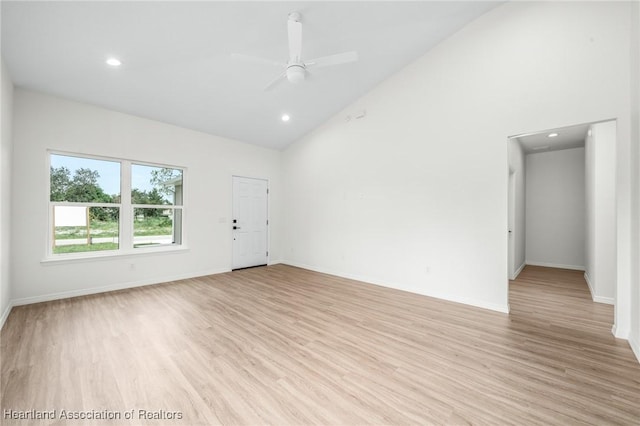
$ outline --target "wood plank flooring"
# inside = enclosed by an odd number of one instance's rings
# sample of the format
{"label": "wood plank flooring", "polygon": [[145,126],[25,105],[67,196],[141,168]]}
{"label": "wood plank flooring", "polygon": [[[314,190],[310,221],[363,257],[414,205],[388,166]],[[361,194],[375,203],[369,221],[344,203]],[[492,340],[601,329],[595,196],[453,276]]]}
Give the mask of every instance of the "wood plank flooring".
{"label": "wood plank flooring", "polygon": [[[164,284],[14,308],[0,335],[1,374],[0,383],[2,424],[114,424],[187,425],[198,424],[273,425],[452,424],[520,425],[537,424],[640,424],[640,366],[625,341],[617,340],[611,334],[613,307],[592,302],[581,272],[527,266],[510,288],[511,315],[502,314],[286,266],[277,265]],[[8,420],[6,410],[56,410],[54,420]],[[117,420],[60,420],[62,409],[75,414],[119,415]],[[141,419],[139,410],[145,410],[162,419]],[[132,421],[123,417],[134,409]]]}

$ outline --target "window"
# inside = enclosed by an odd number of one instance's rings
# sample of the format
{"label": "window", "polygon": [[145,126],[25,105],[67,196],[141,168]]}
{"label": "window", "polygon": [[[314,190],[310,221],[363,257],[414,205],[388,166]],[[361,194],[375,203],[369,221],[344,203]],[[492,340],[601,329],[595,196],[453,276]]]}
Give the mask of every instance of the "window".
{"label": "window", "polygon": [[119,248],[120,188],[121,164],[117,162],[52,154],[50,158],[50,196],[53,230],[52,253],[59,254],[92,251],[117,250]]}
{"label": "window", "polygon": [[62,255],[76,253],[94,252],[109,251],[121,253],[136,252],[148,247],[177,246],[182,245],[183,189],[184,170],[178,167],[150,165],[124,160],[103,159],[53,153],[50,156],[50,255]]}
{"label": "window", "polygon": [[182,204],[182,170],[173,168],[161,167],[133,164],[131,168],[132,181],[131,190],[131,203],[133,207],[133,244],[134,248],[164,244],[181,244]]}

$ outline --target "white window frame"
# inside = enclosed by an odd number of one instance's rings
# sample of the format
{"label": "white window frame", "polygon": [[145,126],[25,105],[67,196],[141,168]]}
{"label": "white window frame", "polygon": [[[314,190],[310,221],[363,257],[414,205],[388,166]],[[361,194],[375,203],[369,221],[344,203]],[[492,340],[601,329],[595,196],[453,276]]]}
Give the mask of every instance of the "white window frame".
{"label": "white window frame", "polygon": [[[187,168],[183,166],[94,155],[81,153],[47,150],[47,180],[46,191],[48,215],[47,246],[43,262],[52,262],[79,259],[87,259],[118,256],[126,256],[155,253],[172,252],[187,250],[186,239],[185,201],[187,189],[186,184]],[[62,202],[50,200],[51,186],[51,155],[68,156],[72,157],[115,162],[120,163],[120,203]],[[54,220],[53,216],[54,206],[67,206],[98,207],[110,207],[119,209],[118,249],[112,250],[92,251],[73,253],[53,253],[54,235]],[[131,204],[132,180],[132,165],[136,165],[176,169],[182,171],[182,205]],[[155,246],[146,246],[134,247],[133,225],[135,208],[155,208],[178,210],[182,211],[181,220],[181,243],[163,244]]]}

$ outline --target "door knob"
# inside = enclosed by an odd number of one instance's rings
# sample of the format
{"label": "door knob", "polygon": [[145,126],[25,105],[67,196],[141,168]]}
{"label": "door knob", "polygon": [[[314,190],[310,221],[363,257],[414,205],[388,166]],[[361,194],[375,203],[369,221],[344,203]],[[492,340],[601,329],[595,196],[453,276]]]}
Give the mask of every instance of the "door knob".
{"label": "door knob", "polygon": [[234,231],[235,230],[240,229],[240,227],[238,226],[233,226]]}

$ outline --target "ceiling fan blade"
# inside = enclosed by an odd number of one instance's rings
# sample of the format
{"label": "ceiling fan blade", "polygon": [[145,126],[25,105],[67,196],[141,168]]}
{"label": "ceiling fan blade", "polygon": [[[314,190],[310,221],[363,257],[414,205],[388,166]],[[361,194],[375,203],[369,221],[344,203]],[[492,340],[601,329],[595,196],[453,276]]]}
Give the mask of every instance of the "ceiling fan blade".
{"label": "ceiling fan blade", "polygon": [[286,77],[286,69],[284,72],[280,74],[277,78],[274,79],[265,86],[263,90],[266,91],[270,90],[278,84],[282,82]]}
{"label": "ceiling fan blade", "polygon": [[336,65],[357,61],[358,59],[358,54],[354,51],[349,51],[351,52],[346,52],[313,59],[309,61],[305,61],[305,67],[313,67],[317,68]]}
{"label": "ceiling fan blade", "polygon": [[290,17],[288,21],[288,30],[289,52],[289,63],[299,63],[301,56],[302,34],[302,24],[298,21],[294,20]]}
{"label": "ceiling fan blade", "polygon": [[286,64],[276,61],[259,57],[235,53],[232,53],[231,56],[234,59],[243,61],[247,62],[263,64],[282,67],[286,67]]}

